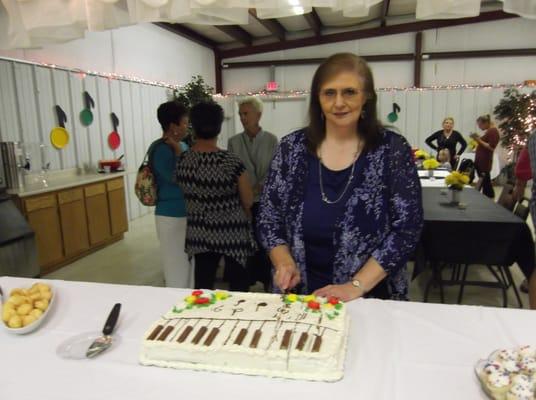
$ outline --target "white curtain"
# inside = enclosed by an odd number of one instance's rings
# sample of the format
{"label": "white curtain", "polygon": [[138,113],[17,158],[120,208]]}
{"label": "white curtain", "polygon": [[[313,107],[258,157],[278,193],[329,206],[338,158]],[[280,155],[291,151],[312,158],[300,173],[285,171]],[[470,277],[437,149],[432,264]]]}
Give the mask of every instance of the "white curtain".
{"label": "white curtain", "polygon": [[536,19],[536,0],[502,0],[504,4],[503,8],[505,12],[517,14],[525,18]]}
{"label": "white curtain", "polygon": [[416,19],[448,19],[479,16],[480,10],[480,0],[418,0],[416,10]]}
{"label": "white curtain", "polygon": [[[38,47],[46,44],[62,42],[83,37],[86,31],[99,31],[142,22],[163,22],[220,25],[231,24],[246,25],[249,19],[248,8],[256,8],[258,18],[277,18],[308,13],[315,7],[328,7],[335,11],[341,11],[345,17],[366,17],[370,12],[370,8],[379,4],[382,0],[0,0],[0,48],[19,48]],[[480,0],[417,0],[416,15],[417,19],[459,18],[479,15],[480,9]],[[505,11],[518,14],[528,18],[536,18],[536,0],[503,0]]]}

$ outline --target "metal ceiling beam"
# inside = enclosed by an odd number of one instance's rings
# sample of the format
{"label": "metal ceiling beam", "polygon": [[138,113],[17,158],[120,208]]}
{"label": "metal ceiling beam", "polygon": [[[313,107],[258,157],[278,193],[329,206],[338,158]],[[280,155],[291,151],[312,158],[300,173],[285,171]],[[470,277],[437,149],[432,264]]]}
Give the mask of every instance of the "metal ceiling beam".
{"label": "metal ceiling beam", "polygon": [[221,55],[223,59],[228,58],[274,51],[339,42],[396,34],[448,27],[475,23],[492,21],[519,17],[516,15],[506,13],[502,11],[493,11],[482,13],[477,17],[443,20],[430,20],[366,29],[345,32],[306,38],[289,40],[282,42],[259,45],[236,49],[222,50]]}
{"label": "metal ceiling beam", "polygon": [[422,32],[417,32],[415,39],[415,43],[414,66],[414,82],[413,87],[421,87],[421,83],[422,51]]}
{"label": "metal ceiling beam", "polygon": [[[305,59],[297,59],[275,60],[256,61],[248,62],[223,62],[221,66],[225,69],[250,68],[258,67],[277,66],[304,65],[319,64],[326,60],[326,58],[307,58]],[[405,53],[403,54],[373,55],[362,55],[361,57],[365,59],[368,62],[405,61],[410,61],[414,59],[414,54],[410,53]]]}
{"label": "metal ceiling beam", "polygon": [[391,0],[383,0],[382,7],[381,15],[380,20],[381,21],[380,24],[381,27],[385,27],[386,25],[386,19],[389,11],[390,1]]}
{"label": "metal ceiling beam", "polygon": [[519,49],[489,50],[460,51],[444,52],[423,53],[422,58],[424,60],[457,59],[460,58],[479,58],[502,57],[529,56],[536,56],[536,48],[521,48]]}
{"label": "metal ceiling beam", "polygon": [[303,15],[310,27],[318,38],[321,35],[322,23],[319,17],[314,8],[313,8],[311,12]]}
{"label": "metal ceiling beam", "polygon": [[226,34],[246,46],[251,46],[253,38],[246,30],[237,25],[214,25],[214,29],[215,28]]}
{"label": "metal ceiling beam", "polygon": [[252,17],[266,28],[273,35],[279,39],[277,40],[284,41],[285,39],[286,31],[284,27],[275,19],[262,19],[257,17],[256,9],[250,8],[249,13]]}
{"label": "metal ceiling beam", "polygon": [[217,49],[218,43],[180,24],[175,24],[158,22],[154,24],[164,29],[176,34],[180,36],[188,39],[198,44],[211,49]]}

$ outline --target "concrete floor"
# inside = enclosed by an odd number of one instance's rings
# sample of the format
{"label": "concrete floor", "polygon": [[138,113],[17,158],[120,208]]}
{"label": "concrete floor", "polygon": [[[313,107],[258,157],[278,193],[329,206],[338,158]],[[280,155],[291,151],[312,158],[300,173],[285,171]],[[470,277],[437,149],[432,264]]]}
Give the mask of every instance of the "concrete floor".
{"label": "concrete floor", "polygon": [[[155,229],[154,216],[150,214],[132,221],[124,239],[45,276],[45,278],[50,279],[153,286],[164,286],[159,247]],[[502,295],[499,289],[475,287],[467,287],[464,295],[463,304],[490,306],[502,307]],[[422,301],[425,286],[430,274],[426,271],[410,283],[410,297],[412,301]],[[493,277],[484,266],[471,266],[468,279],[489,280]],[[446,303],[454,304],[457,300],[458,287],[446,287],[445,292]],[[518,286],[524,278],[517,265],[510,268]],[[508,295],[509,307],[517,307],[517,302],[513,292],[510,288]],[[439,302],[439,292],[437,288],[432,288],[429,302]],[[528,295],[521,293],[525,309],[528,304]],[[252,291],[261,291],[263,286],[259,283],[251,288]],[[219,281],[217,287],[225,288],[225,283]],[[410,274],[413,266],[409,265]]]}

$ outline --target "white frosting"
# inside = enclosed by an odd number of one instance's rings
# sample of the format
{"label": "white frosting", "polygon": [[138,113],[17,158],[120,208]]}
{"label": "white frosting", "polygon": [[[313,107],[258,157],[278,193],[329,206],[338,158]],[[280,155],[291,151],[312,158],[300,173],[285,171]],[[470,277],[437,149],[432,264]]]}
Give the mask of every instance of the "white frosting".
{"label": "white frosting", "polygon": [[507,394],[507,400],[534,400],[534,393],[529,384],[517,384],[512,386],[509,390]]}
{"label": "white frosting", "polygon": [[[148,330],[144,337],[140,358],[140,362],[145,365],[248,374],[311,380],[333,381],[342,378],[349,323],[344,304],[334,316],[335,309],[322,306],[320,312],[308,311],[306,303],[300,302],[285,304],[279,295],[255,293],[232,293],[228,299],[220,300],[206,307],[193,306],[189,310],[186,303],[181,302],[171,311],[167,313]],[[158,325],[173,328],[165,340],[146,340]],[[319,352],[311,352],[316,335],[322,336],[322,343]],[[249,346],[257,329],[263,332],[255,349]],[[213,328],[218,328],[219,332],[210,345],[204,344]],[[176,341],[184,332],[187,326],[193,326],[192,330],[184,342],[180,343]],[[204,326],[207,331],[197,345],[191,341]],[[281,345],[286,331],[290,331],[289,349],[282,349]],[[297,350],[297,344],[303,332],[307,333],[307,339],[302,350]],[[248,329],[241,345],[234,344],[242,329]]]}
{"label": "white frosting", "polygon": [[488,381],[489,385],[493,388],[500,388],[511,385],[511,380],[509,374],[508,374],[503,371],[496,371],[488,375]]}
{"label": "white frosting", "polygon": [[521,346],[518,350],[519,355],[523,358],[528,357],[532,357],[532,358],[536,357],[536,347],[531,345],[527,345],[525,346]]}
{"label": "white frosting", "polygon": [[515,373],[519,371],[520,370],[519,366],[517,362],[513,360],[507,360],[503,362],[502,361],[502,366],[507,372],[511,373]]}
{"label": "white frosting", "polygon": [[498,359],[502,361],[506,361],[511,360],[517,361],[518,357],[518,353],[516,351],[508,349],[503,349],[505,350],[501,350],[498,354]]}
{"label": "white frosting", "polygon": [[525,357],[521,359],[519,364],[521,369],[530,374],[532,374],[536,372],[536,359],[532,357]]}

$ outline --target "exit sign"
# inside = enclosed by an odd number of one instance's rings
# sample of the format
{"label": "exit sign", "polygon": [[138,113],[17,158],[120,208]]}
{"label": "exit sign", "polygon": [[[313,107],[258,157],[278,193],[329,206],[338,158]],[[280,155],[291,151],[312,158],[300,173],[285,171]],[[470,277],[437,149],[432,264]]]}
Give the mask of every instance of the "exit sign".
{"label": "exit sign", "polygon": [[278,83],[274,81],[271,81],[266,83],[266,90],[269,91],[277,91],[278,89]]}

